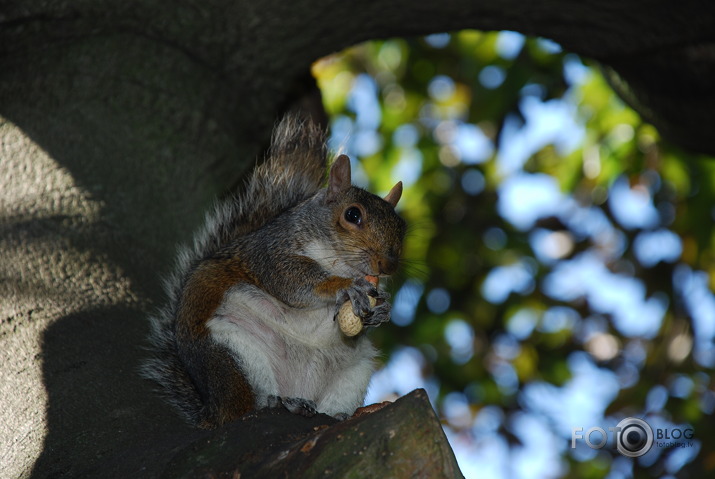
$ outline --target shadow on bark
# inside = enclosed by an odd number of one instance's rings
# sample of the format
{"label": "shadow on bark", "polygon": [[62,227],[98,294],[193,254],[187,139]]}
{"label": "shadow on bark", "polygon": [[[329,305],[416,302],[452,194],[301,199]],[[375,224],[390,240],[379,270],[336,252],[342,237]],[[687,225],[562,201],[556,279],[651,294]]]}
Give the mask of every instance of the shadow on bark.
{"label": "shadow on bark", "polygon": [[[193,433],[151,391],[151,386],[139,377],[137,371],[148,329],[144,311],[118,306],[93,310],[63,317],[48,326],[43,335],[42,354],[42,366],[47,398],[47,430],[42,454],[36,462],[31,476],[35,478],[77,477],[85,475],[85,471],[124,450],[141,449],[159,456],[172,447],[163,437],[180,437]],[[150,474],[141,477],[154,477]]]}

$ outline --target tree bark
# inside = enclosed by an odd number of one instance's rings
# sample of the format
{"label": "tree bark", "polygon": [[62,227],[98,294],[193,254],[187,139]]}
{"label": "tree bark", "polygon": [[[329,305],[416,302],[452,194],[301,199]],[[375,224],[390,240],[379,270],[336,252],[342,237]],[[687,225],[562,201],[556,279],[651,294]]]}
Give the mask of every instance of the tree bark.
{"label": "tree bark", "polygon": [[551,38],[570,50],[600,61],[626,82],[614,81],[619,91],[668,137],[691,149],[715,154],[711,140],[715,103],[712,85],[715,78],[715,3],[684,1],[557,0],[480,2],[472,0],[361,2],[214,0],[73,1],[26,0],[0,4],[0,361],[0,470],[12,477],[67,475],[119,450],[125,450],[140,437],[191,434],[136,375],[147,330],[146,314],[161,302],[160,276],[169,270],[176,242],[187,241],[214,197],[228,190],[255,161],[282,111],[314,88],[308,72],[312,61],[363,40],[474,28],[486,30],[508,29]]}
{"label": "tree bark", "polygon": [[120,450],[92,465],[89,469],[72,471],[74,477],[113,479],[164,477],[169,478],[240,477],[273,479],[283,477],[316,478],[337,477],[444,478],[462,478],[461,474],[438,419],[431,406],[424,390],[417,390],[375,412],[361,414],[342,422],[323,414],[310,418],[294,415],[284,409],[266,409],[249,413],[237,421],[216,430],[195,430],[185,434],[155,438],[143,438],[127,450]]}

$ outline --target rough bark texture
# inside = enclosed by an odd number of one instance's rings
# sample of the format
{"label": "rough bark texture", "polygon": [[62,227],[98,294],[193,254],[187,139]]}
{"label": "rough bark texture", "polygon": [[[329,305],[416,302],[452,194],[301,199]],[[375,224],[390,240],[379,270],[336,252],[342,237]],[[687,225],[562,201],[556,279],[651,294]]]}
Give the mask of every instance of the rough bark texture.
{"label": "rough bark texture", "polygon": [[666,136],[693,150],[714,153],[711,128],[715,123],[715,3],[698,1],[546,0],[485,2],[465,0],[377,2],[202,0],[161,1],[157,0],[20,0],[0,3],[0,362],[0,471],[8,477],[59,477],[86,469],[148,437],[155,439],[193,434],[170,413],[135,374],[147,330],[146,311],[161,301],[159,277],[169,266],[177,242],[186,240],[215,196],[232,186],[255,160],[281,111],[311,88],[308,65],[317,58],[363,40],[463,29],[507,29],[553,38],[569,50],[600,60],[628,83],[613,83]]}
{"label": "rough bark texture", "polygon": [[462,477],[439,421],[431,406],[424,390],[417,390],[382,409],[340,422],[329,416],[321,415],[311,418],[300,417],[282,409],[262,410],[248,414],[238,421],[220,429],[211,431],[195,430],[187,434],[160,438],[158,442],[146,437],[127,450],[117,451],[111,456],[98,461],[86,470],[72,472],[78,477],[113,479],[164,477],[168,478],[239,477],[272,479],[282,477],[317,478],[336,477],[445,478]]}

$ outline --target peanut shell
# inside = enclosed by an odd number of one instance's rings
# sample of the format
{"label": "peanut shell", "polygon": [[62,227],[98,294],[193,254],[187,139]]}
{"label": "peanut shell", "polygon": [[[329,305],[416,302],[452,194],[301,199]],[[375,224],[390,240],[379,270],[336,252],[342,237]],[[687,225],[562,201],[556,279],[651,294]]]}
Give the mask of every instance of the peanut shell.
{"label": "peanut shell", "polygon": [[[363,328],[363,324],[361,319],[353,313],[351,301],[347,301],[342,305],[337,314],[337,318],[340,329],[346,336],[350,337],[355,336],[361,332]],[[369,301],[371,306],[374,307],[377,301],[374,297],[368,296]]]}

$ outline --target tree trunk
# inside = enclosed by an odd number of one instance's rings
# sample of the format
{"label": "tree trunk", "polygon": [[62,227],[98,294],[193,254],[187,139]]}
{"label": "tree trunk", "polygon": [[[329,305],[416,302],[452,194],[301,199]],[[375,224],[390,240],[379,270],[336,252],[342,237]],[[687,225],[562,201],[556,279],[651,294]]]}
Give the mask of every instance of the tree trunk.
{"label": "tree trunk", "polygon": [[715,24],[715,3],[697,2],[595,0],[576,2],[565,0],[479,2],[465,0],[376,2],[278,1],[73,1],[27,0],[0,4],[0,358],[3,366],[0,376],[0,469],[10,477],[72,474],[136,443],[137,439],[192,434],[153,394],[135,372],[143,353],[147,312],[162,302],[160,276],[169,269],[177,242],[188,240],[213,198],[233,186],[265,146],[273,123],[288,106],[313,90],[308,68],[315,59],[366,39],[423,34],[467,28],[513,30],[555,39],[566,48],[608,64],[629,86],[617,81],[619,91],[667,136],[689,148],[713,154],[712,127],[715,122]]}

